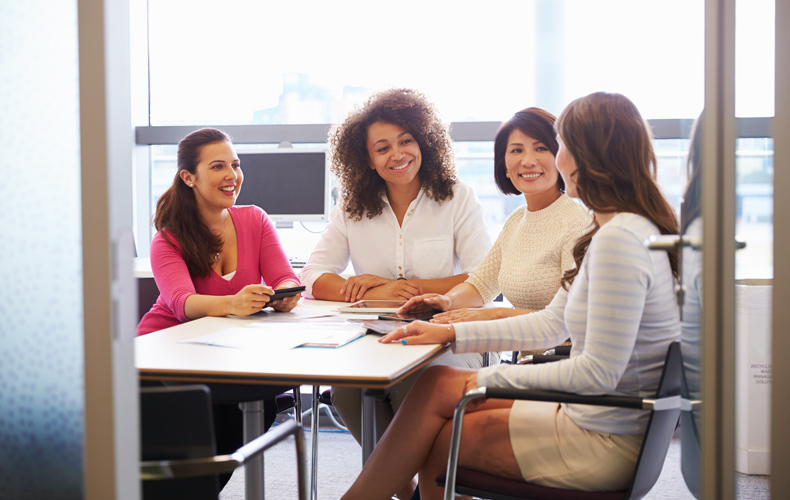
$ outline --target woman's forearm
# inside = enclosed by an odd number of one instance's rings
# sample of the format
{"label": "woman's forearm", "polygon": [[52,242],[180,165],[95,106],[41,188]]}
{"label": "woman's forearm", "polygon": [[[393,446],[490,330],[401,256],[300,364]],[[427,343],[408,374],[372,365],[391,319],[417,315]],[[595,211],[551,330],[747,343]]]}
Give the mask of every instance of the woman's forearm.
{"label": "woman's forearm", "polygon": [[467,274],[460,274],[444,278],[434,279],[410,279],[407,281],[419,284],[422,288],[422,293],[425,294],[432,293],[443,294],[441,295],[447,294],[464,283],[468,276]]}
{"label": "woman's forearm", "polygon": [[325,273],[314,282],[312,289],[312,294],[315,299],[331,301],[345,301],[345,297],[340,292],[344,285],[346,280],[337,274],[329,273]]}
{"label": "woman's forearm", "polygon": [[482,307],[484,304],[483,298],[477,289],[472,285],[464,281],[455,286],[445,294],[450,300],[450,309],[456,309]]}
{"label": "woman's forearm", "polygon": [[220,296],[193,294],[187,297],[184,304],[184,314],[191,320],[193,320],[208,316],[224,316],[231,314],[230,305],[230,298],[233,296]]}

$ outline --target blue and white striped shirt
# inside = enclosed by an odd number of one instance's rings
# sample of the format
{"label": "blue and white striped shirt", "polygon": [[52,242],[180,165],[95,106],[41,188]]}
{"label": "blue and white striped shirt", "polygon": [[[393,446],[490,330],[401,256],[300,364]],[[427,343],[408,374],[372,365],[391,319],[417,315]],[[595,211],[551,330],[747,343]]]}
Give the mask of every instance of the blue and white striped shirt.
{"label": "blue and white striped shirt", "polygon": [[[655,395],[668,345],[680,337],[679,311],[674,294],[675,282],[666,252],[647,250],[642,243],[646,238],[659,232],[657,227],[646,218],[630,213],[619,213],[607,222],[593,238],[573,284],[568,291],[561,289],[546,309],[536,313],[499,320],[455,324],[456,338],[455,352],[541,349],[557,345],[570,336],[573,344],[570,360],[536,365],[499,365],[479,370],[478,386],[556,390],[591,395],[605,394],[650,397]],[[580,427],[609,433],[636,434],[644,431],[647,419],[647,411],[576,405],[562,405],[568,414]]]}

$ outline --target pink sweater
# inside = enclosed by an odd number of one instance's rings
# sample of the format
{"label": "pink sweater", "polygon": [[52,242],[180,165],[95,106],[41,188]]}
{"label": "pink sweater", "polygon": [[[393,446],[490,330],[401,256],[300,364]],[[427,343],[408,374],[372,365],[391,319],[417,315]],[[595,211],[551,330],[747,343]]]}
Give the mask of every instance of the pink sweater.
{"label": "pink sweater", "polygon": [[137,328],[137,336],[142,335],[189,321],[184,312],[185,299],[192,294],[223,296],[236,294],[246,285],[264,283],[274,288],[284,281],[300,282],[294,273],[282,248],[274,225],[263,210],[256,206],[239,206],[228,209],[236,229],[238,244],[238,263],[235,275],[229,280],[224,279],[212,269],[207,277],[191,277],[181,253],[180,247],[173,236],[169,235],[170,240],[176,243],[176,249],[159,233],[154,236],[151,246],[150,256],[153,273],[160,295],[152,308],[142,319]]}

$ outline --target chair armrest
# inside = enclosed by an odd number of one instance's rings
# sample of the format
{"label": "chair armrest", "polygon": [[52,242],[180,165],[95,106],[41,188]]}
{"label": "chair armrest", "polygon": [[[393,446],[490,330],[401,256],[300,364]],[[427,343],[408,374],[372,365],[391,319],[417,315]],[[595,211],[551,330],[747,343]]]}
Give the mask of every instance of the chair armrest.
{"label": "chair armrest", "polygon": [[153,461],[142,461],[140,467],[141,480],[184,478],[229,473],[266,450],[279,443],[291,435],[295,437],[297,444],[297,456],[299,456],[299,450],[304,448],[304,437],[303,430],[293,419],[284,423],[244,445],[230,455],[223,455],[194,459],[184,459]]}
{"label": "chair armrest", "polygon": [[681,399],[679,395],[656,399],[622,396],[588,396],[556,391],[510,389],[479,387],[469,391],[459,400],[454,415],[445,486],[445,500],[453,500],[455,493],[456,474],[464,412],[468,404],[472,401],[479,398],[528,400],[554,402],[641,409],[648,409],[660,411],[681,408]]}
{"label": "chair armrest", "polygon": [[539,401],[614,407],[655,410],[661,411],[680,407],[680,396],[673,396],[657,399],[653,399],[625,396],[597,395],[591,396],[555,391],[527,389],[485,388],[485,397],[493,399],[506,399]]}
{"label": "chair armrest", "polygon": [[526,361],[526,359],[524,364],[530,363],[535,364],[546,363],[565,360],[569,359],[569,356],[564,355],[552,354],[535,354],[530,356],[526,356],[525,358],[531,358],[531,361]]}

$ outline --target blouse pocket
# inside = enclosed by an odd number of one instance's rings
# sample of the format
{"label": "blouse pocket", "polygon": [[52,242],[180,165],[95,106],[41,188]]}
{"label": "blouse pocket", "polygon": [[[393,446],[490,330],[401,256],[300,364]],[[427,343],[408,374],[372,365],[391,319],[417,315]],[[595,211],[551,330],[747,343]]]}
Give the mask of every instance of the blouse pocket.
{"label": "blouse pocket", "polygon": [[454,247],[452,238],[429,238],[416,240],[412,249],[411,261],[411,273],[407,269],[408,276],[417,279],[435,279],[447,277],[454,275]]}

